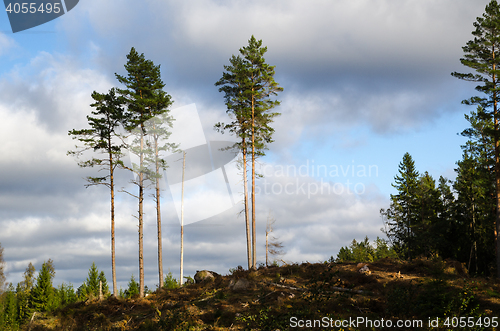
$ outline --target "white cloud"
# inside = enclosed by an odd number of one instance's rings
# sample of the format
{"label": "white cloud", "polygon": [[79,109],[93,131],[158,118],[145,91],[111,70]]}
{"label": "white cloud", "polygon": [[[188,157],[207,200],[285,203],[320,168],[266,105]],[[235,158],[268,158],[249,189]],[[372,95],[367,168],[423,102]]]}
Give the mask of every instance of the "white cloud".
{"label": "white cloud", "polygon": [[15,41],[11,38],[7,37],[4,33],[0,32],[0,56],[7,54],[12,50],[10,49],[17,47],[17,45]]}

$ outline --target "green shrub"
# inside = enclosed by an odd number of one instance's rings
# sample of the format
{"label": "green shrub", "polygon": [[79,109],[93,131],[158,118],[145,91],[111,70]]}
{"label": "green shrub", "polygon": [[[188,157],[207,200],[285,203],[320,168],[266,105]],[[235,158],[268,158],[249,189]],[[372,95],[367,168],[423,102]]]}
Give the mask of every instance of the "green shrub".
{"label": "green shrub", "polygon": [[166,275],[164,281],[163,288],[168,289],[175,289],[179,287],[179,282],[175,279],[170,271]]}

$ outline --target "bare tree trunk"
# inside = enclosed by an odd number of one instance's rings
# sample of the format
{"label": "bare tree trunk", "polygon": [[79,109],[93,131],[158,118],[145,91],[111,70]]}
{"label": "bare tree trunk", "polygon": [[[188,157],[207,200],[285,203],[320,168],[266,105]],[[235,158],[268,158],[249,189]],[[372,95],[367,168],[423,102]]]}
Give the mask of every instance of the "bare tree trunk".
{"label": "bare tree trunk", "polygon": [[[496,205],[495,236],[496,255],[497,273],[497,277],[500,278],[500,247],[499,243],[500,239],[500,143],[498,138],[499,132],[499,125],[497,97],[497,93],[495,89],[493,92],[493,102],[494,124],[495,167],[496,198]],[[495,50],[494,45],[492,49],[493,67],[493,74],[492,79],[493,85],[496,89],[496,77],[495,72],[496,68],[495,59]]]}
{"label": "bare tree trunk", "polygon": [[497,270],[497,277],[500,278],[500,244],[499,246],[500,238],[500,149],[498,137],[497,138],[498,132],[498,121],[496,107],[495,108],[495,136],[494,140],[495,148],[495,171],[496,193],[496,208],[495,231],[495,238]]}
{"label": "bare tree trunk", "polygon": [[268,240],[269,232],[266,228],[266,267],[268,267]]}
{"label": "bare tree trunk", "polygon": [[250,270],[253,264],[251,245],[250,223],[249,219],[248,196],[248,191],[247,168],[247,154],[246,147],[245,138],[242,139],[243,163],[243,170],[244,192],[244,199],[245,217],[246,229],[247,249],[248,269]]}
{"label": "bare tree trunk", "polygon": [[156,199],[157,221],[158,248],[158,259],[159,281],[159,288],[163,288],[163,274],[162,251],[162,232],[161,221],[160,198],[160,190],[159,167],[159,161],[158,140],[158,136],[155,134],[154,138],[155,142],[155,154],[156,176],[157,174],[156,181]]}
{"label": "bare tree trunk", "polygon": [[144,126],[141,122],[141,127],[140,150],[140,160],[139,183],[139,295],[142,299],[144,296],[144,271],[143,248],[143,215],[144,183],[144,175],[142,171],[144,159],[143,151],[144,147]]}
{"label": "bare tree trunk", "polygon": [[180,260],[180,277],[179,282],[181,287],[183,284],[183,253],[184,247],[183,243],[184,239],[184,189],[185,163],[186,153],[184,150],[183,155],[183,167],[182,178],[181,199],[181,229]]}
{"label": "bare tree trunk", "polygon": [[[255,170],[255,103],[254,96],[252,96],[252,194],[252,236],[253,254],[252,265],[253,269],[256,269],[256,226],[255,221],[256,223],[255,214],[255,175],[256,177]],[[252,92],[255,90],[252,88]]]}
{"label": "bare tree trunk", "polygon": [[[111,205],[111,241],[112,263],[112,274],[113,292],[113,296],[117,296],[116,270],[115,265],[115,217],[114,194],[114,171],[113,158],[111,153],[109,153],[110,171],[110,183]],[[108,146],[111,146],[111,139],[108,139]]]}

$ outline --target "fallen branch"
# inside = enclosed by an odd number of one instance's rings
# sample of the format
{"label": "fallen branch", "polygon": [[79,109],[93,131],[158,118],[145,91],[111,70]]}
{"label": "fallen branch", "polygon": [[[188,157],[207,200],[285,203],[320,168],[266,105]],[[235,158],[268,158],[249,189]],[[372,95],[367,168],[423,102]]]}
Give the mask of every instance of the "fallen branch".
{"label": "fallen branch", "polygon": [[[363,294],[364,292],[361,290],[357,290],[344,288],[338,287],[331,287],[334,291],[347,292],[355,293],[359,294]],[[270,285],[276,286],[278,287],[287,288],[292,290],[305,291],[309,291],[308,289],[304,288],[298,288],[275,283],[270,283]]]}
{"label": "fallen branch", "polygon": [[304,291],[308,291],[308,289],[302,288],[298,288],[290,286],[282,285],[283,284],[272,283],[271,281],[270,285],[276,286],[278,287],[285,288],[293,290]]}
{"label": "fallen branch", "polygon": [[262,299],[274,293],[277,293],[274,291],[271,292],[261,297],[254,301],[256,303],[260,301]]}
{"label": "fallen branch", "polygon": [[356,290],[344,288],[338,287],[333,287],[331,288],[335,291],[346,292],[350,292],[359,294],[363,294],[365,292],[361,290]]}

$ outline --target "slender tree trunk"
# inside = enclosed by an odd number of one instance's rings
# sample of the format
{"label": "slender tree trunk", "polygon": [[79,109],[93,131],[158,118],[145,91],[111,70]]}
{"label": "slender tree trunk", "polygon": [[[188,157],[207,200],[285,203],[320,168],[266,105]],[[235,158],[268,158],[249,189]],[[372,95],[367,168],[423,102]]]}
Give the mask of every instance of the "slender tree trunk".
{"label": "slender tree trunk", "polygon": [[497,103],[495,99],[494,112],[494,118],[495,133],[494,137],[495,153],[495,171],[496,193],[496,206],[495,233],[495,238],[497,270],[497,277],[500,278],[500,247],[499,243],[500,239],[500,148],[499,141],[497,136],[499,132],[498,129],[498,124]]}
{"label": "slender tree trunk", "polygon": [[143,188],[144,180],[144,175],[142,170],[144,159],[143,148],[144,150],[144,126],[141,122],[141,127],[140,150],[140,160],[139,183],[139,295],[141,298],[144,297],[144,270],[143,247],[143,212],[144,186]]}
{"label": "slender tree trunk", "polygon": [[184,189],[185,163],[186,153],[184,150],[183,155],[183,168],[182,177],[181,198],[181,234],[180,255],[180,277],[179,282],[181,287],[183,284],[183,253],[184,247],[183,243],[184,239]]}
{"label": "slender tree trunk", "polygon": [[[116,270],[115,265],[115,218],[114,195],[114,168],[113,159],[111,151],[109,151],[110,176],[110,184],[111,206],[111,242],[112,264],[112,274],[113,292],[113,296],[117,296]],[[109,137],[108,142],[108,146],[111,146],[111,140]]]}
{"label": "slender tree trunk", "polygon": [[[500,239],[500,176],[500,146],[498,136],[499,135],[498,116],[497,93],[495,89],[493,92],[493,102],[494,124],[494,134],[495,156],[495,171],[496,193],[496,201],[497,209],[496,207],[495,234],[495,238],[497,270],[497,277],[500,278],[500,247],[499,243]],[[495,72],[496,68],[495,59],[495,49],[493,46],[492,50],[493,66],[493,74],[492,78],[493,82],[493,85],[496,89],[496,76]]]}
{"label": "slender tree trunk", "polygon": [[266,267],[268,267],[268,236],[269,232],[266,228]]}
{"label": "slender tree trunk", "polygon": [[242,140],[243,164],[243,171],[244,193],[244,201],[245,215],[246,231],[247,247],[247,251],[248,269],[250,270],[253,264],[251,245],[250,223],[249,219],[248,196],[248,191],[247,168],[247,153],[245,139],[244,137]]}
{"label": "slender tree trunk", "polygon": [[[253,94],[252,96],[252,234],[253,254],[252,265],[253,269],[256,269],[256,233],[255,204],[255,175],[256,177],[255,170],[255,100]],[[252,88],[252,94],[254,93],[254,88]]]}
{"label": "slender tree trunk", "polygon": [[160,198],[160,190],[159,167],[159,160],[158,141],[158,137],[155,133],[154,140],[155,138],[155,153],[156,173],[157,177],[156,178],[156,199],[157,221],[158,248],[158,259],[159,281],[159,288],[163,288],[163,274],[162,251],[162,232],[161,221]]}

